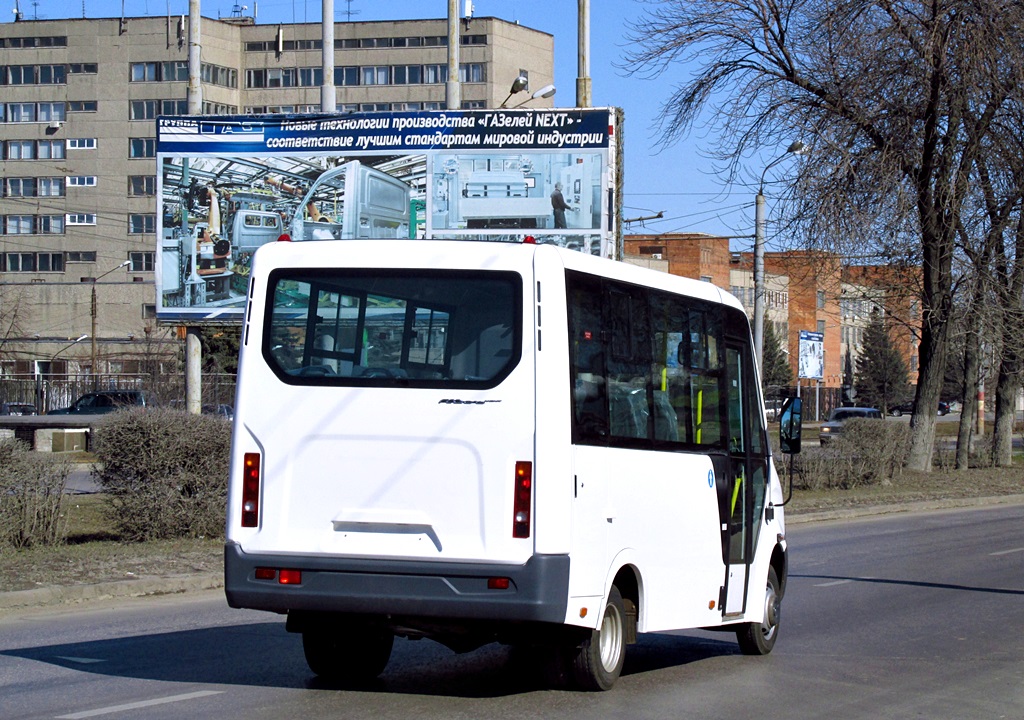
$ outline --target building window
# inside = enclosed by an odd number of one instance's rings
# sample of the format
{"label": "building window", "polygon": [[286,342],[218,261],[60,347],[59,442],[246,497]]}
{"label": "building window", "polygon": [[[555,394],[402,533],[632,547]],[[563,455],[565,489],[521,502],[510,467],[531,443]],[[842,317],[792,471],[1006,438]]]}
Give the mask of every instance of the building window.
{"label": "building window", "polygon": [[68,187],[94,187],[97,183],[97,176],[70,176],[66,178]]}
{"label": "building window", "polygon": [[157,315],[156,312],[156,304],[142,304],[142,319],[155,319]]}
{"label": "building window", "polygon": [[68,112],[96,112],[98,106],[97,101],[69,101],[67,105]]}
{"label": "building window", "polygon": [[66,225],[96,225],[96,215],[93,213],[70,213],[66,215]]}
{"label": "building window", "polygon": [[45,159],[63,159],[65,156],[65,146],[62,140],[41,140],[37,142],[37,158],[42,160]]}
{"label": "building window", "polygon": [[129,120],[151,120],[157,118],[157,105],[158,101],[154,100],[140,100],[136,101],[130,101],[130,109]]}
{"label": "building window", "polygon": [[41,215],[38,219],[39,234],[64,234],[65,217],[62,215]]}
{"label": "building window", "polygon": [[35,197],[37,189],[36,182],[36,178],[7,178],[5,185],[5,197]]}
{"label": "building window", "polygon": [[129,157],[134,158],[151,158],[156,156],[156,142],[155,138],[129,138],[130,148]]}
{"label": "building window", "polygon": [[35,159],[35,143],[30,140],[12,140],[5,143],[5,158],[9,160],[28,160]]}
{"label": "building window", "polygon": [[187,61],[166,61],[161,64],[161,71],[162,75],[161,80],[166,82],[177,81],[188,81],[188,65]]}
{"label": "building window", "polygon": [[700,277],[700,281],[708,283],[712,283],[714,279],[710,276],[706,275],[701,275]]}
{"label": "building window", "polygon": [[15,123],[24,122],[36,122],[37,116],[37,109],[35,103],[9,103],[7,106],[7,122]]}
{"label": "building window", "polygon": [[156,177],[149,175],[138,175],[136,176],[129,176],[128,181],[128,192],[129,196],[154,196],[156,193]]}
{"label": "building window", "polygon": [[825,334],[826,321],[822,320],[817,320],[817,332],[821,334]]}
{"label": "building window", "polygon": [[5,252],[6,272],[63,272],[63,255],[59,253]]}
{"label": "building window", "polygon": [[159,63],[155,62],[139,62],[130,64],[130,82],[156,82],[159,78]]}
{"label": "building window", "polygon": [[155,214],[131,214],[129,217],[129,234],[137,234],[154,233],[156,230],[156,218]]}
{"label": "building window", "polygon": [[365,66],[361,68],[361,85],[384,85],[389,84],[390,77],[389,66]]}
{"label": "building window", "polygon": [[463,45],[487,45],[487,36],[482,34],[478,34],[476,35],[462,35],[459,42]]}
{"label": "building window", "polygon": [[826,298],[824,290],[818,290],[816,295],[817,309],[824,309],[826,304]]}
{"label": "building window", "polygon": [[97,255],[96,251],[68,251],[66,254],[66,262],[96,262],[97,259]]}
{"label": "building window", "polygon": [[30,215],[8,215],[5,219],[5,231],[7,235],[28,234],[34,234],[34,216]]}
{"label": "building window", "polygon": [[39,36],[37,37],[18,37],[0,38],[0,48],[25,48],[48,47],[67,47],[67,40],[66,36]]}
{"label": "building window", "polygon": [[68,74],[96,74],[98,71],[98,65],[95,63],[73,63],[68,66]]}
{"label": "building window", "polygon": [[161,101],[160,109],[160,113],[164,115],[188,115],[188,103],[187,99],[182,99],[180,100],[165,100]]}
{"label": "building window", "polygon": [[485,82],[485,66],[481,63],[469,63],[460,65],[460,82],[473,83],[478,83]]}
{"label": "building window", "polygon": [[130,268],[130,272],[153,272],[155,269],[155,252],[129,252],[129,259],[131,263]]}
{"label": "building window", "polygon": [[62,121],[66,120],[65,103],[61,102],[54,102],[50,103],[44,102],[38,103],[38,120],[41,122]]}
{"label": "building window", "polygon": [[360,68],[353,66],[335,67],[335,86],[354,86],[359,85],[359,76]]}
{"label": "building window", "polygon": [[67,140],[67,149],[96,149],[97,145],[97,138],[71,138]]}
{"label": "building window", "polygon": [[60,197],[65,195],[65,178],[45,177],[43,178],[38,178],[37,197]]}

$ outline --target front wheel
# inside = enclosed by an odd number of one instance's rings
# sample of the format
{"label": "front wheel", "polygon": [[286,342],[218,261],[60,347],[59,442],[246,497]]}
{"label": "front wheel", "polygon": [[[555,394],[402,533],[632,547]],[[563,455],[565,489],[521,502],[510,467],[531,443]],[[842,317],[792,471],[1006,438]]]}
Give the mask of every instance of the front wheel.
{"label": "front wheel", "polygon": [[617,588],[613,586],[610,593],[599,627],[591,632],[584,642],[575,648],[571,664],[572,675],[579,686],[587,690],[607,690],[611,688],[621,673],[624,661],[626,644],[626,615],[623,600]]}
{"label": "front wheel", "polygon": [[743,623],[737,631],[737,639],[742,653],[746,655],[765,655],[771,652],[778,635],[781,599],[780,586],[775,570],[769,567],[764,603],[763,616],[760,622]]}
{"label": "front wheel", "polygon": [[356,683],[372,680],[382,673],[390,658],[394,639],[393,633],[385,628],[356,621],[335,623],[308,629],[302,633],[304,655],[310,670],[320,677],[331,682],[342,683]]}

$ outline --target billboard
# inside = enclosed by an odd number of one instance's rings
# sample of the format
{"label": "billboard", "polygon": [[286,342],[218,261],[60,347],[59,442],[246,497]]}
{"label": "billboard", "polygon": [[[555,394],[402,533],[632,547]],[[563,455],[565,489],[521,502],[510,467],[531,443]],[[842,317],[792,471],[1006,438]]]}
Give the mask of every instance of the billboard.
{"label": "billboard", "polygon": [[157,315],[162,322],[241,321],[252,255],[261,246],[287,235],[293,241],[372,239],[455,239],[521,243],[525,237],[605,257],[615,257],[621,198],[616,190],[619,112],[606,109],[483,110],[396,113],[162,117],[157,119]]}
{"label": "billboard", "polygon": [[798,378],[823,380],[824,376],[824,360],[823,343],[824,337],[823,333],[802,330],[799,334],[799,355]]}

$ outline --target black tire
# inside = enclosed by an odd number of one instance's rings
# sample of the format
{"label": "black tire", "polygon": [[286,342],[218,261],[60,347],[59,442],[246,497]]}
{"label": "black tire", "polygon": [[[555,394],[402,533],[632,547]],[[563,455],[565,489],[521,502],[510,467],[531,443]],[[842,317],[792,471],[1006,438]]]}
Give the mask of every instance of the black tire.
{"label": "black tire", "polygon": [[896,417],[900,417],[902,416],[902,412],[899,408],[895,408],[890,411],[891,416]]}
{"label": "black tire", "polygon": [[763,619],[759,622],[744,623],[737,631],[737,639],[742,653],[746,655],[765,655],[771,652],[778,636],[781,605],[781,598],[780,585],[774,568],[769,567],[764,604]]}
{"label": "black tire", "polygon": [[357,683],[374,679],[382,673],[390,658],[394,640],[394,634],[385,628],[362,622],[354,621],[336,623],[303,631],[302,635],[304,655],[310,670],[323,679],[337,683]]}
{"label": "black tire", "polygon": [[598,628],[592,631],[587,638],[575,648],[571,663],[571,672],[574,680],[579,687],[586,690],[609,690],[619,677],[624,663],[626,644],[626,616],[624,604],[620,592],[613,585]]}

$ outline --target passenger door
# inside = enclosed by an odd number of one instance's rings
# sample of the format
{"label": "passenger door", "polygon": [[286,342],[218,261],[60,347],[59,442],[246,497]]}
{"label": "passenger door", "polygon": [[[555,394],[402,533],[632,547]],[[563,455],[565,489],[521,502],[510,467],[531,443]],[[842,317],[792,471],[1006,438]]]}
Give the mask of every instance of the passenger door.
{"label": "passenger door", "polygon": [[730,468],[729,472],[724,523],[727,527],[727,564],[726,595],[723,611],[726,616],[742,614],[745,610],[747,581],[760,527],[759,520],[763,511],[766,483],[765,436],[753,365],[748,346],[729,342],[726,348],[726,360],[727,406]]}

